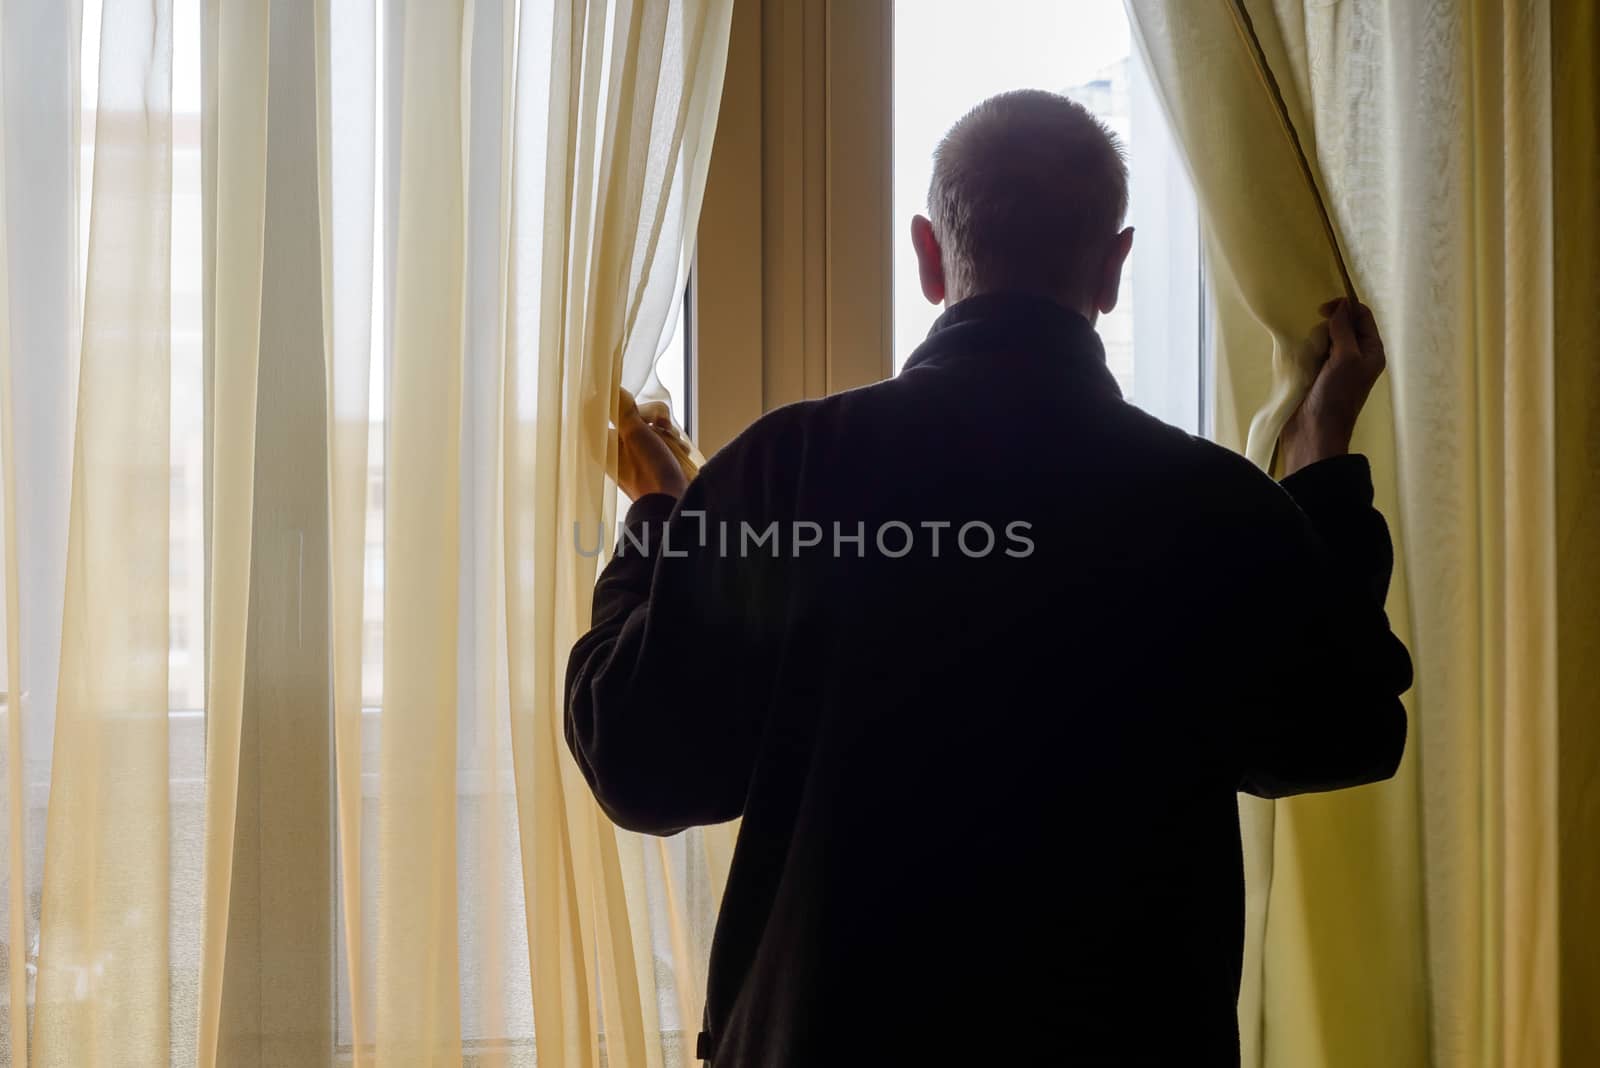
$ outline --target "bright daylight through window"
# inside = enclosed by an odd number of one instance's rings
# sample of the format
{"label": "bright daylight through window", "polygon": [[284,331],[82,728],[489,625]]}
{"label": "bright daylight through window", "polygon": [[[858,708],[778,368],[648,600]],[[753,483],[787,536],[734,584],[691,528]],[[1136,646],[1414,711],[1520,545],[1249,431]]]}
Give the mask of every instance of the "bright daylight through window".
{"label": "bright daylight through window", "polygon": [[1145,67],[1133,44],[1122,0],[999,0],[977,5],[965,0],[899,0],[894,19],[894,348],[896,369],[922,339],[940,311],[922,298],[908,232],[911,215],[925,212],[933,149],[944,132],[972,106],[993,94],[1023,87],[1061,92],[1088,108],[1122,140],[1130,168],[1130,208],[1128,222],[1137,232],[1117,309],[1097,324],[1111,370],[1127,398],[1158,417],[1196,433],[1202,429],[1202,328],[1197,217],[1193,193]]}

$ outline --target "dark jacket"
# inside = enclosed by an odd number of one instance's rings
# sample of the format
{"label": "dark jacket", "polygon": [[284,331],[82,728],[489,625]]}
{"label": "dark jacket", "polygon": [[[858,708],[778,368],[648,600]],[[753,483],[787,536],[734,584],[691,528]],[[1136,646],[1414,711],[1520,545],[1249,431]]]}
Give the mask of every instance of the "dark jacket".
{"label": "dark jacket", "polygon": [[1123,401],[1089,322],[1051,302],[993,294],[949,308],[895,380],[771,412],[714,457],[681,501],[647,495],[628,511],[623,544],[595,587],[593,629],[574,646],[567,675],[567,740],[602,806],[620,826],[656,834],[743,817],[712,952],[703,1045],[715,1065],[1236,1063],[1244,897],[1236,791],[1271,797],[1371,783],[1394,774],[1404,746],[1410,661],[1382,611],[1393,555],[1362,456],[1326,460],[1276,484],[1236,454],[1163,424]]}

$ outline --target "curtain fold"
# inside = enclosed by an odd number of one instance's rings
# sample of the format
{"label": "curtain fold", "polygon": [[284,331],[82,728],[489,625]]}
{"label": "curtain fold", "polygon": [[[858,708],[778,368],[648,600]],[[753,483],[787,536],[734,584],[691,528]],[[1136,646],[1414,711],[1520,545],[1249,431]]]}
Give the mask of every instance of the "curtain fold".
{"label": "curtain fold", "polygon": [[377,0],[342,3],[317,0],[313,14],[317,87],[318,184],[328,446],[331,671],[340,911],[343,917],[341,947],[351,1032],[352,1068],[363,1068],[370,1060],[370,1003],[364,942],[362,754],[364,578],[366,555],[372,352],[375,341],[372,312],[376,196]]}
{"label": "curtain fold", "polygon": [[33,1040],[35,1064],[86,1066],[116,1059],[155,1065],[167,1059],[169,1036],[169,838],[167,677],[169,370],[172,19],[170,4],[108,0],[102,8],[98,98],[58,697],[41,908],[41,945]]}
{"label": "curtain fold", "polygon": [[17,1065],[29,1063],[30,1016],[37,989],[40,905],[47,802],[53,743],[70,504],[77,369],[80,357],[82,268],[78,203],[81,15],[75,3],[11,2],[0,7],[0,123],[3,127],[4,185],[6,314],[0,325],[11,358],[4,380],[4,462],[9,476],[6,521],[7,551],[5,632],[19,654],[6,679],[6,823],[8,838],[1,909],[5,914],[6,1026],[0,1029],[0,1060]]}
{"label": "curtain fold", "polygon": [[454,719],[457,679],[459,453],[461,429],[464,234],[462,53],[466,37],[465,5],[459,1],[409,6],[405,12],[393,354],[385,526],[384,701],[379,773],[383,789],[379,830],[379,864],[376,1056],[379,1064],[425,1064],[459,1056],[461,1037],[457,935],[456,733]]}
{"label": "curtain fold", "polygon": [[[1594,714],[1600,687],[1600,610],[1591,592],[1600,588],[1600,555],[1587,549],[1600,543],[1600,375],[1592,356],[1600,350],[1600,242],[1558,238],[1553,252],[1555,395],[1552,433],[1556,467],[1557,700],[1561,713],[1556,742],[1558,754],[1559,878],[1561,1059],[1566,1065],[1600,1061],[1600,1015],[1591,1010],[1600,996],[1600,954],[1566,951],[1565,946],[1600,946],[1600,858],[1594,850],[1570,849],[1570,842],[1600,842],[1600,791],[1594,788],[1596,768],[1600,768],[1600,717]],[[1600,202],[1594,195],[1593,176],[1600,171],[1600,5],[1568,3],[1552,10],[1552,196],[1557,235],[1600,234]]]}
{"label": "curtain fold", "polygon": [[[1596,540],[1594,468],[1581,443],[1598,417],[1593,368],[1562,364],[1560,293],[1587,292],[1586,311],[1566,315],[1574,337],[1594,337],[1593,257],[1562,278],[1557,266],[1585,209],[1556,195],[1595,173],[1594,137],[1581,122],[1564,130],[1554,115],[1595,115],[1594,79],[1557,82],[1556,54],[1576,31],[1572,4],[1457,0],[1442,5],[1256,0],[1248,5],[1300,129],[1315,155],[1360,295],[1373,305],[1390,353],[1390,373],[1372,396],[1354,444],[1372,459],[1378,504],[1394,529],[1399,559],[1388,610],[1416,660],[1407,758],[1394,782],[1341,794],[1243,806],[1250,904],[1248,954],[1239,1015],[1248,1064],[1527,1065],[1570,1063],[1584,1015],[1559,1008],[1594,1001],[1581,969],[1561,965],[1583,950],[1568,939],[1567,888],[1594,885],[1592,851],[1574,850],[1568,827],[1594,819],[1576,798],[1594,764],[1564,760],[1568,739],[1593,757],[1592,718],[1566,680],[1583,665],[1557,658],[1596,641],[1594,613],[1561,612],[1583,533]],[[1218,438],[1265,463],[1278,428],[1304,387],[1305,368],[1281,357],[1316,301],[1338,294],[1331,253],[1291,168],[1288,144],[1265,128],[1265,96],[1237,45],[1226,5],[1129,0],[1135,27],[1196,180],[1216,305]]]}
{"label": "curtain fold", "polygon": [[210,527],[207,552],[209,585],[206,691],[206,842],[203,951],[200,970],[197,1049],[200,1066],[217,1064],[230,910],[244,712],[245,675],[255,478],[256,415],[265,216],[269,24],[267,4],[213,3],[207,12],[215,29],[215,49],[202,49],[208,69],[203,81],[216,88],[214,120],[202,145],[216,165],[212,271],[208,286],[212,343],[208,354]]}

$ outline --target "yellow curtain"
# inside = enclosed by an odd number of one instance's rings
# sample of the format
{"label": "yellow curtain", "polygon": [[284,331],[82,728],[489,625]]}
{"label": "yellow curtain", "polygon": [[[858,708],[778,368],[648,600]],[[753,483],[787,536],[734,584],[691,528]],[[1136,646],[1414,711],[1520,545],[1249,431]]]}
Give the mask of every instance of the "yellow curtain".
{"label": "yellow curtain", "polygon": [[[1568,829],[1596,824],[1579,799],[1595,765],[1591,700],[1568,681],[1596,640],[1595,614],[1576,608],[1563,573],[1585,566],[1578,545],[1598,543],[1592,456],[1597,406],[1593,366],[1577,367],[1555,336],[1565,328],[1575,344],[1594,337],[1595,260],[1565,252],[1595,209],[1573,191],[1594,173],[1594,80],[1574,62],[1552,63],[1566,49],[1592,57],[1595,22],[1576,5],[1462,0],[1438,6],[1254,0],[1248,7],[1327,195],[1361,297],[1373,305],[1389,346],[1391,373],[1371,399],[1355,445],[1372,458],[1378,505],[1389,518],[1401,554],[1389,611],[1418,664],[1407,758],[1394,782],[1334,795],[1243,805],[1249,898],[1246,975],[1239,1011],[1247,1063],[1277,1065],[1577,1065],[1584,1014],[1571,1008],[1595,1001],[1593,970],[1566,962],[1586,956],[1567,889],[1594,889],[1594,857]],[[1177,5],[1131,0],[1135,28],[1195,177],[1205,226],[1208,278],[1214,293],[1218,437],[1263,463],[1307,376],[1293,349],[1317,302],[1340,291],[1331,251],[1225,2]]]}
{"label": "yellow curtain", "polygon": [[170,223],[172,144],[171,88],[172,26],[170,5],[107,0],[101,13],[97,119],[91,175],[93,208],[87,255],[58,697],[44,864],[33,1051],[36,1065],[107,1064],[135,1049],[134,1063],[158,1063],[169,1042],[169,836],[167,674]]}
{"label": "yellow curtain", "polygon": [[317,0],[314,11],[317,99],[318,195],[323,313],[329,509],[331,685],[336,787],[335,791],[341,936],[353,1068],[370,1064],[371,1033],[364,867],[363,718],[363,642],[372,394],[373,300],[375,209],[377,200],[378,0],[344,3]]}
{"label": "yellow curtain", "polygon": [[[528,929],[537,951],[532,975],[535,1028],[566,1063],[594,1063],[602,1048],[620,1063],[656,1066],[690,1058],[699,1020],[710,925],[731,850],[730,828],[691,831],[675,844],[645,839],[613,828],[596,807],[565,748],[560,714],[565,654],[586,626],[596,560],[575,550],[579,531],[611,530],[615,499],[603,472],[618,386],[649,390],[652,364],[698,214],[725,62],[731,2],[631,6],[615,22],[607,44],[604,4],[558,4],[549,46],[553,77],[542,115],[543,137],[517,130],[510,210],[509,290],[540,294],[536,304],[508,308],[501,415],[508,679],[519,810],[538,817],[519,824]],[[664,934],[674,969],[665,983],[654,963],[646,917],[653,887],[669,903]],[[523,34],[517,91],[519,128],[544,88],[521,80],[540,67],[530,59],[544,44]],[[659,170],[681,138],[683,166]],[[671,1016],[674,1045],[656,1042]]]}
{"label": "yellow curtain", "polygon": [[1600,953],[1582,951],[1600,944],[1600,851],[1570,848],[1570,843],[1600,842],[1600,792],[1593,788],[1600,749],[1600,611],[1592,594],[1600,585],[1600,510],[1600,378],[1592,355],[1600,350],[1600,243],[1580,236],[1600,234],[1600,201],[1594,194],[1593,176],[1600,170],[1600,6],[1567,2],[1552,11],[1552,178],[1554,247],[1554,404],[1551,441],[1556,469],[1555,503],[1556,575],[1557,755],[1558,865],[1561,1064],[1600,1062],[1600,1014],[1592,1010],[1600,995]]}
{"label": "yellow curtain", "polygon": [[216,1065],[220,1041],[241,758],[254,501],[257,388],[260,347],[267,139],[268,27],[267,6],[211,2],[206,9],[205,83],[212,93],[204,149],[213,168],[206,228],[212,235],[212,321],[210,442],[211,486],[206,694],[205,925],[199,980],[197,1051],[200,1065]]}
{"label": "yellow curtain", "polygon": [[[8,357],[0,378],[0,431],[5,493],[5,600],[6,666],[4,832],[7,840],[0,903],[3,912],[4,1027],[0,1029],[0,1056],[6,1064],[29,1064],[28,1019],[38,991],[40,900],[57,697],[72,488],[77,371],[82,352],[82,294],[87,249],[79,243],[78,186],[92,187],[92,161],[80,157],[78,115],[98,106],[98,65],[80,69],[79,44],[99,46],[98,23],[85,28],[74,5],[43,2],[0,7],[0,156],[4,156],[4,246],[0,251],[6,293],[0,325],[0,350]],[[103,262],[115,252],[103,242],[98,253]]]}
{"label": "yellow curtain", "polygon": [[656,840],[619,832],[599,812],[561,742],[565,650],[586,625],[596,529],[615,518],[605,435],[619,386],[660,398],[653,368],[686,277],[721,91],[732,0],[503,0],[265,4],[235,0],[9,0],[0,14],[0,430],[5,648],[0,814],[0,1064],[93,1065],[675,1065],[691,1059],[711,931],[733,840],[730,827]]}

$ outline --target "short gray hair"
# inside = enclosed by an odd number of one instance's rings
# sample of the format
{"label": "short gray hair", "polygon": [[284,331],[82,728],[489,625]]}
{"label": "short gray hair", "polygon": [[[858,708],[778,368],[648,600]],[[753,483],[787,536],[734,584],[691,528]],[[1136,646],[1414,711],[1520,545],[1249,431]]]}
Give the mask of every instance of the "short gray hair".
{"label": "short gray hair", "polygon": [[1101,251],[1121,227],[1128,205],[1128,171],[1119,140],[1083,106],[1061,95],[1039,90],[1017,90],[992,97],[975,106],[948,131],[935,151],[928,206],[949,289],[963,294],[1008,289],[1079,295],[1093,289]]}

